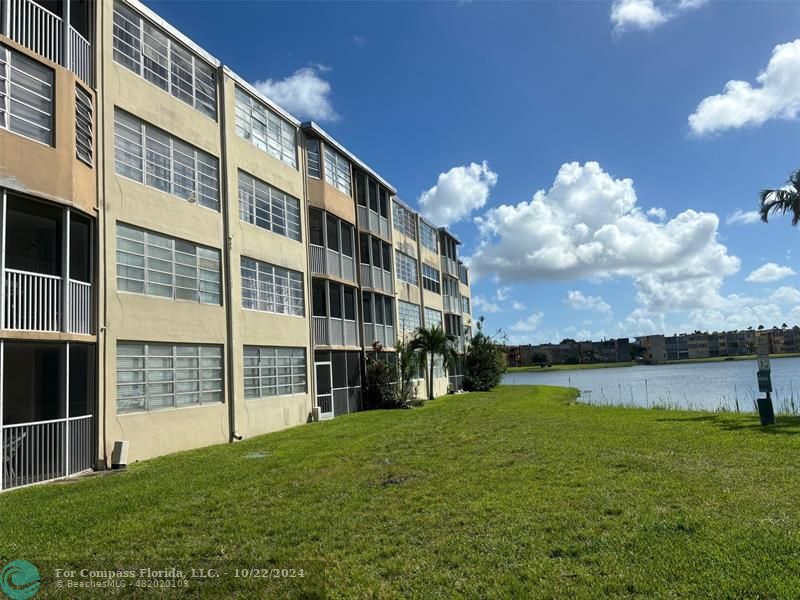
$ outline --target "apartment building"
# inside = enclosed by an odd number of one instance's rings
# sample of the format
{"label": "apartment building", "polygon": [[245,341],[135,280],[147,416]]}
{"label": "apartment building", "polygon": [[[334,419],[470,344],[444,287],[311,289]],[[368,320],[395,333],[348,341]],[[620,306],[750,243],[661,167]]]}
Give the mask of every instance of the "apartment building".
{"label": "apartment building", "polygon": [[[115,442],[127,441],[130,461],[244,438],[361,409],[365,357],[391,361],[397,337],[411,333],[415,305],[420,324],[440,323],[456,336],[463,353],[470,323],[468,273],[458,262],[456,239],[407,208],[414,235],[393,218],[397,189],[313,123],[301,123],[136,0],[0,0],[0,361],[0,491],[110,466]],[[437,393],[459,385],[459,373],[437,371]]]}

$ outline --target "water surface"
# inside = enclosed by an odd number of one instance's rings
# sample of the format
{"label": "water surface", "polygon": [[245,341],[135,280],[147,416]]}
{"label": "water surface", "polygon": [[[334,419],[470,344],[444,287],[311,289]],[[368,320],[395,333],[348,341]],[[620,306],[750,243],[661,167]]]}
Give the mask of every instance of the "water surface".
{"label": "water surface", "polygon": [[[754,359],[716,362],[671,364],[564,371],[508,373],[503,376],[503,384],[529,385],[533,384],[577,387],[581,393],[581,400],[592,404],[615,405],[630,405],[646,407],[661,406],[667,408],[697,410],[723,410],[753,412],[758,392],[756,376],[757,363]],[[800,357],[771,359],[774,408],[777,412],[800,413]]]}

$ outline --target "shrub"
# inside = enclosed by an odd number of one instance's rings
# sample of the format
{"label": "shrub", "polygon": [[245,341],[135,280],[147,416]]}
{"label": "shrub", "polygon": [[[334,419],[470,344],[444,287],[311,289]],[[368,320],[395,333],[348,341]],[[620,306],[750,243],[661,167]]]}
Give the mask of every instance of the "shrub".
{"label": "shrub", "polygon": [[478,331],[471,341],[465,357],[465,367],[464,388],[468,391],[487,391],[498,385],[505,370],[505,355],[500,345],[482,331],[483,316],[477,322]]}
{"label": "shrub", "polygon": [[393,377],[393,367],[383,360],[367,358],[366,368],[365,409],[394,408],[396,404],[396,398],[392,383]]}

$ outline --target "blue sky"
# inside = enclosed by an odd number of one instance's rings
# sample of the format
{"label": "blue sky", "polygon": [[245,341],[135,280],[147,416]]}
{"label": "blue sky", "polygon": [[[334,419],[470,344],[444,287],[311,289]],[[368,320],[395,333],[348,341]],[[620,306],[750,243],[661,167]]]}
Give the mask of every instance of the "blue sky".
{"label": "blue sky", "polygon": [[[797,233],[782,217],[767,225],[751,222],[759,188],[781,186],[791,170],[800,168],[800,75],[799,4],[787,2],[706,2],[702,0],[619,0],[612,2],[483,2],[321,3],[149,1],[149,6],[203,47],[303,119],[311,117],[397,187],[402,198],[440,220],[447,217],[478,277],[473,283],[474,314],[484,314],[491,332],[502,327],[512,342],[558,341],[565,336],[581,338],[800,323],[800,283],[795,272]],[[742,217],[728,223],[738,209]]]}

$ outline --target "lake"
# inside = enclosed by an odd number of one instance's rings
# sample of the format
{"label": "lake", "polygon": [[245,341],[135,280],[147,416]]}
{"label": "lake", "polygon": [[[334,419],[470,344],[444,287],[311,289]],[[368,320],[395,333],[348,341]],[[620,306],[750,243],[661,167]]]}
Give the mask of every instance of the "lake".
{"label": "lake", "polygon": [[[503,383],[513,385],[550,385],[574,387],[580,389],[582,402],[600,405],[628,405],[646,407],[660,406],[665,408],[694,410],[755,412],[755,400],[758,396],[756,375],[758,363],[754,360],[671,364],[564,371],[508,373],[503,376]],[[771,359],[774,410],[778,412],[800,414],[800,357]]]}

